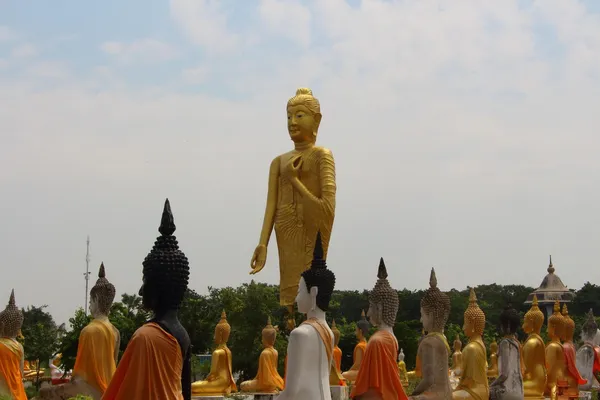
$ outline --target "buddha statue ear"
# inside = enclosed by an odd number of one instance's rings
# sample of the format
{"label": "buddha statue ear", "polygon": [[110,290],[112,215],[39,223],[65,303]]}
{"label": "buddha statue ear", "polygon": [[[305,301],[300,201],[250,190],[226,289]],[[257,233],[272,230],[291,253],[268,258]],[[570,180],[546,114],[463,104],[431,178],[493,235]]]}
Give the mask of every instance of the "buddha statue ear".
{"label": "buddha statue ear", "polygon": [[312,286],[310,290],[311,302],[311,311],[312,311],[316,310],[317,306],[316,299],[317,299],[318,291],[318,287],[316,286]]}

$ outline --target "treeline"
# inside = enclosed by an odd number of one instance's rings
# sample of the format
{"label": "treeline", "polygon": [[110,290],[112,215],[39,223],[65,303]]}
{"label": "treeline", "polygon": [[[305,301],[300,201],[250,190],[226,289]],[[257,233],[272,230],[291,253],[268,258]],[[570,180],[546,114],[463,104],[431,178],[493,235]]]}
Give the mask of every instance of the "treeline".
{"label": "treeline", "polygon": [[[274,325],[278,323],[280,330],[276,345],[280,355],[280,373],[283,374],[283,363],[287,346],[287,336],[285,332],[285,309],[280,307],[278,299],[278,286],[252,282],[235,288],[209,288],[208,294],[201,295],[189,289],[180,311],[180,320],[188,331],[195,354],[211,353],[214,328],[220,317],[221,311],[225,310],[232,329],[229,346],[233,354],[233,370],[241,374],[242,379],[254,378],[261,349],[261,331],[270,315]],[[42,307],[29,307],[25,312],[25,321],[23,330],[26,359],[45,361],[58,351],[62,352],[64,367],[69,370],[74,365],[79,333],[90,320],[80,308],[70,320],[68,328],[56,327],[51,315],[47,314]],[[334,319],[341,334],[340,347],[343,352],[342,369],[347,370],[351,366],[353,349],[356,343],[355,328],[362,311],[368,308],[368,291],[334,291],[328,314],[329,323]],[[486,327],[484,339],[488,345],[498,334],[499,315],[509,301],[523,314],[529,309],[523,303],[534,288],[518,285],[493,285],[480,285],[475,288],[480,306],[486,314]],[[394,330],[405,356],[408,369],[414,368],[418,340],[422,333],[420,318],[420,301],[424,291],[412,291],[404,289],[399,292],[400,306]],[[123,352],[135,330],[150,317],[142,308],[140,296],[123,294],[121,301],[113,304],[110,320],[121,332],[121,352]],[[569,313],[576,323],[576,339],[579,333],[587,311],[591,308],[600,317],[600,287],[587,282],[576,294],[574,302],[569,305]],[[459,335],[464,345],[466,338],[462,332],[463,315],[468,303],[468,289],[460,290],[451,289],[448,293],[451,300],[451,313],[446,329],[446,334],[451,346],[455,336]],[[297,325],[302,321],[302,316],[297,314]],[[519,331],[520,339],[524,339],[524,333]]]}

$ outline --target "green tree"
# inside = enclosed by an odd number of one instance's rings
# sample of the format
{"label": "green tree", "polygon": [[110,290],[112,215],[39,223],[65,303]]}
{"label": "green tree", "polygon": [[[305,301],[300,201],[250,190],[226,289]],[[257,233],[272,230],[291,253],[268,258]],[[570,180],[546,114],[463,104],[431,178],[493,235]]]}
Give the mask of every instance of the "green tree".
{"label": "green tree", "polygon": [[25,310],[23,310],[24,320],[22,328],[22,333],[25,338],[24,341],[25,359],[30,360],[39,360],[38,364],[38,375],[36,381],[36,385],[39,389],[40,382],[39,377],[40,366],[42,362],[46,363],[55,355],[58,347],[57,342],[58,329],[51,315],[43,310],[48,306],[44,305],[40,307],[30,306]]}
{"label": "green tree", "polygon": [[69,319],[70,328],[65,332],[60,341],[60,352],[62,353],[61,368],[65,371],[73,369],[76,359],[80,333],[88,325],[92,318],[86,314],[83,308],[79,308],[75,311],[75,315]]}

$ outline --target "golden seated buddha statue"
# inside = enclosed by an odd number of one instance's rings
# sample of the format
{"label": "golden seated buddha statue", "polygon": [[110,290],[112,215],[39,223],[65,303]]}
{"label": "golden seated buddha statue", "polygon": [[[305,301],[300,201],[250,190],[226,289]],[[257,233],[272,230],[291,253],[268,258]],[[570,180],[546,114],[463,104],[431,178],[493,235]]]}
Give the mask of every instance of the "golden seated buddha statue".
{"label": "golden seated buddha statue", "polygon": [[561,341],[562,332],[564,325],[564,318],[560,311],[560,304],[557,299],[554,305],[554,313],[548,318],[547,333],[550,340],[546,347],[545,353],[547,369],[547,378],[545,394],[552,400],[557,400],[559,395],[559,387],[565,379],[565,373],[566,365],[564,351]]}
{"label": "golden seated buddha statue", "polygon": [[537,296],[534,295],[531,307],[524,317],[523,330],[528,336],[522,348],[523,372],[523,386],[525,399],[544,399],[543,395],[546,385],[546,365],[545,346],[540,334],[544,319],[544,313],[539,309]]}
{"label": "golden seated buddha statue", "polygon": [[462,367],[462,343],[459,334],[457,334],[453,343],[453,347],[454,351],[452,355],[452,365],[450,369],[451,374],[453,371],[454,376],[458,377],[461,375]]}
{"label": "golden seated buddha statue", "polygon": [[487,373],[488,377],[490,378],[494,378],[494,379],[498,377],[498,345],[496,341],[494,339],[490,345],[490,356],[489,367]]}

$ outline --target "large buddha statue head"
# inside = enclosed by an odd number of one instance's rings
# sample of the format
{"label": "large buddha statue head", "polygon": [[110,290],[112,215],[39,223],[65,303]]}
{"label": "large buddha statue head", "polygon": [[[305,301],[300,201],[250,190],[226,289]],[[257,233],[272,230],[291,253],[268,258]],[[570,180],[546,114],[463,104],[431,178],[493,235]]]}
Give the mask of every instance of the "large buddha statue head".
{"label": "large buddha statue head", "polygon": [[297,143],[315,142],[317,137],[319,127],[322,117],[319,101],[313,95],[311,89],[305,88],[298,88],[295,96],[289,99],[287,106],[288,130],[291,140]]}
{"label": "large buddha statue head", "polygon": [[310,268],[304,271],[301,275],[296,303],[297,303],[299,312],[306,314],[317,309],[324,311],[328,310],[332,294],[335,284],[335,276],[333,272],[327,268],[326,262],[323,258],[323,250],[320,231],[318,232],[313,253],[313,260]]}
{"label": "large buddha statue head", "polygon": [[534,294],[531,307],[525,315],[524,317],[523,328],[524,332],[528,334],[532,334],[533,333],[539,335],[544,321],[544,316],[543,312],[539,309],[537,296]]}
{"label": "large buddha statue head", "polygon": [[231,327],[227,320],[225,310],[223,310],[221,314],[220,320],[215,328],[214,339],[215,343],[217,346],[226,344],[228,342],[231,331]]}
{"label": "large buddha statue head", "polygon": [[460,335],[458,334],[457,334],[453,343],[453,348],[455,352],[460,352],[462,349],[462,343],[460,339]]}
{"label": "large buddha statue head", "polygon": [[566,303],[562,307],[563,325],[564,323],[561,337],[563,341],[572,342],[573,338],[575,329],[575,323],[573,319],[569,315]]}
{"label": "large buddha statue head", "polygon": [[386,325],[390,327],[394,326],[397,313],[399,306],[399,302],[398,293],[390,285],[387,279],[388,276],[386,266],[382,257],[380,261],[377,275],[378,279],[371,293],[369,300],[369,309],[367,315],[374,326],[379,326]]}
{"label": "large buddha statue head", "polygon": [[464,322],[463,329],[466,335],[470,338],[483,335],[483,333],[485,326],[485,315],[483,311],[479,306],[477,302],[477,298],[473,287],[470,290],[469,304],[464,314]]}
{"label": "large buddha statue head", "polygon": [[520,318],[519,314],[509,302],[500,315],[500,327],[501,333],[505,336],[512,336],[516,334],[517,330],[520,325]]}
{"label": "large buddha statue head", "polygon": [[106,277],[104,264],[102,262],[99,269],[97,281],[90,291],[90,313],[95,318],[102,316],[108,316],[111,307],[115,297],[116,291],[114,285],[108,281]]}
{"label": "large buddha statue head", "polygon": [[177,240],[173,234],[176,229],[168,198],[165,203],[159,230],[161,235],[156,240],[152,249],[143,262],[143,284],[138,294],[143,298],[144,307],[157,313],[179,308],[187,288],[189,277],[189,263],[187,257],[179,249]]}
{"label": "large buddha statue head", "polygon": [[338,346],[340,341],[341,335],[341,333],[337,327],[334,319],[332,322],[331,329],[334,336],[334,346]]}
{"label": "large buddha statue head", "polygon": [[366,315],[363,309],[361,313],[361,318],[357,323],[356,333],[356,337],[360,340],[366,339],[368,333],[371,326],[369,322],[366,318]]}
{"label": "large buddha statue head", "polygon": [[598,326],[591,307],[587,314],[586,322],[582,326],[582,330],[581,334],[582,340],[586,343],[593,343],[598,330]]}
{"label": "large buddha statue head", "polygon": [[267,321],[267,325],[263,328],[262,333],[262,342],[263,346],[268,347],[273,347],[275,343],[278,329],[272,325],[270,316],[269,316]]}
{"label": "large buddha statue head", "polygon": [[0,332],[2,337],[11,338],[15,339],[18,335],[21,329],[24,319],[23,313],[16,305],[15,300],[14,289],[12,289],[8,304],[4,310],[0,314]]}
{"label": "large buddha statue head", "polygon": [[423,325],[423,329],[428,332],[443,332],[450,313],[450,300],[447,294],[441,292],[437,286],[437,280],[434,268],[432,268],[429,282],[430,286],[421,300],[421,321]]}
{"label": "large buddha statue head", "polygon": [[553,314],[548,318],[547,331],[549,337],[554,340],[560,340],[563,335],[564,319],[561,313],[560,308],[560,304],[558,300],[556,300],[554,306],[553,310]]}

